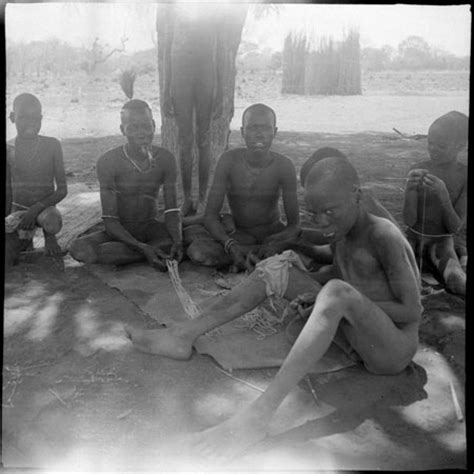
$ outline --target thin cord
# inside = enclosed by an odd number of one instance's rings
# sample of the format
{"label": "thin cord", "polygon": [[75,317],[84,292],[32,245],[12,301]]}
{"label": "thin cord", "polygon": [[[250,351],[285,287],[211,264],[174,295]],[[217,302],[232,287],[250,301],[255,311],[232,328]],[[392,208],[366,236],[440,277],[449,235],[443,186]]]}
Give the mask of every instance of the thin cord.
{"label": "thin cord", "polygon": [[425,222],[426,197],[426,188],[423,187],[423,197],[422,218],[422,224],[421,233],[420,244],[419,253],[420,253],[419,257],[420,261],[419,265],[420,269],[420,275],[422,275],[423,255],[423,241]]}

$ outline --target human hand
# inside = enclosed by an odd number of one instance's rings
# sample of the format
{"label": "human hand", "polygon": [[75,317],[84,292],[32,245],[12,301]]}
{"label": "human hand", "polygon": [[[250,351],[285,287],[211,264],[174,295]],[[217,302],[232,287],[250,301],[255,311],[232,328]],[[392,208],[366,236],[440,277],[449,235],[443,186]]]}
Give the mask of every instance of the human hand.
{"label": "human hand", "polygon": [[257,255],[260,259],[264,259],[280,253],[285,249],[283,242],[269,241],[269,242],[262,245],[259,250],[257,254]]}
{"label": "human hand", "polygon": [[175,114],[173,101],[171,96],[166,94],[163,103],[163,113],[165,117],[170,118],[174,117]]}
{"label": "human hand", "polygon": [[172,246],[170,252],[170,256],[168,258],[176,260],[179,264],[183,258],[183,247],[182,242],[174,242]]}
{"label": "human hand", "polygon": [[447,190],[446,186],[443,180],[434,175],[428,173],[422,178],[422,183],[423,187],[430,190],[441,198],[449,198],[449,194]]}
{"label": "human hand", "polygon": [[247,254],[242,246],[235,243],[231,245],[228,251],[233,261],[233,266],[241,270],[247,270],[251,272],[253,269],[250,263],[247,258]]}
{"label": "human hand", "polygon": [[165,261],[166,259],[170,259],[168,255],[160,249],[144,243],[141,247],[141,250],[145,256],[146,259],[151,266],[160,270],[164,272],[167,268]]}
{"label": "human hand", "polygon": [[317,294],[307,292],[299,295],[295,299],[290,302],[290,308],[298,312],[298,313],[302,318],[307,319],[311,313],[312,309],[313,309]]}
{"label": "human hand", "polygon": [[18,229],[25,230],[33,230],[36,224],[36,220],[40,210],[38,209],[34,206],[31,207],[31,208],[26,211],[23,215],[19,224],[18,225]]}
{"label": "human hand", "polygon": [[421,184],[424,177],[427,173],[427,170],[421,169],[413,169],[408,173],[407,178],[407,189],[412,190],[418,189]]}

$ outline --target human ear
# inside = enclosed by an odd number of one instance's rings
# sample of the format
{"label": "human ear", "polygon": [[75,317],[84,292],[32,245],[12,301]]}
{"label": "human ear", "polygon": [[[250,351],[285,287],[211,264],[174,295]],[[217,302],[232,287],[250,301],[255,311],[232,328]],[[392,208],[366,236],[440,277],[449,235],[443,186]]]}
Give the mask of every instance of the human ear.
{"label": "human ear", "polygon": [[126,135],[125,133],[123,124],[120,125],[120,129],[121,133],[125,136]]}
{"label": "human ear", "polygon": [[15,123],[15,115],[13,111],[11,113],[10,111],[9,117],[11,122],[14,123]]}
{"label": "human ear", "polygon": [[241,127],[240,128],[242,138],[243,136],[244,138],[244,130],[243,126]]}
{"label": "human ear", "polygon": [[276,136],[278,129],[279,128],[275,126],[274,129],[274,136]]}

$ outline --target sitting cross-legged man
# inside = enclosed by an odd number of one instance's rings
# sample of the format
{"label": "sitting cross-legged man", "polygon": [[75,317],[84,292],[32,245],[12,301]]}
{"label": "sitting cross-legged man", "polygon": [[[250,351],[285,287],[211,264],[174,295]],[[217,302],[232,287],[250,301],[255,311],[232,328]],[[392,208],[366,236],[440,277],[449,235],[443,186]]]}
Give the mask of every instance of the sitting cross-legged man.
{"label": "sitting cross-legged man", "polygon": [[[165,259],[176,259],[180,261],[182,257],[182,228],[180,211],[177,207],[176,190],[177,167],[174,157],[170,152],[162,148],[152,145],[155,129],[155,124],[150,107],[143,101],[134,99],[127,102],[122,108],[120,130],[127,140],[126,144],[108,151],[100,157],[97,163],[97,173],[100,186],[100,193],[103,216],[104,229],[79,237],[71,244],[70,253],[76,260],[87,263],[99,263],[120,265],[143,261],[162,271],[167,270]],[[157,197],[163,185],[165,206],[163,223],[158,221]]]}
{"label": "sitting cross-legged man", "polygon": [[[189,226],[184,229],[185,244],[189,244],[187,254],[193,262],[203,265],[220,267],[231,266],[232,270],[251,269],[251,264],[248,258],[249,252],[258,250],[263,257],[275,254],[274,244],[280,240],[294,237],[300,232],[297,193],[296,173],[293,163],[286,157],[270,150],[272,143],[277,131],[275,112],[264,104],[254,104],[243,112],[241,132],[247,147],[227,151],[221,156],[217,165],[204,216],[204,226]],[[282,198],[286,220],[286,225],[281,221],[279,206],[280,194]],[[220,214],[226,197],[231,213],[223,216]]]}

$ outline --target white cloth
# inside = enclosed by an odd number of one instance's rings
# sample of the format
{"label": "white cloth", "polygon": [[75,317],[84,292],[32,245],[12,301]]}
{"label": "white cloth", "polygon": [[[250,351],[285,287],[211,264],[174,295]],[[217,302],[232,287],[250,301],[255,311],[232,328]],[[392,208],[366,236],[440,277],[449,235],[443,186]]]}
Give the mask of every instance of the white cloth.
{"label": "white cloth", "polygon": [[5,233],[12,233],[16,231],[18,232],[18,237],[22,240],[32,240],[36,232],[36,227],[31,230],[18,229],[18,226],[22,219],[22,218],[26,211],[20,210],[21,211],[16,211],[12,213],[5,217]]}
{"label": "white cloth", "polygon": [[298,254],[292,250],[287,250],[279,254],[268,258],[256,264],[256,270],[257,274],[265,283],[267,296],[283,297],[286,292],[288,286],[289,272],[290,267],[294,266],[306,272],[307,270]]}

